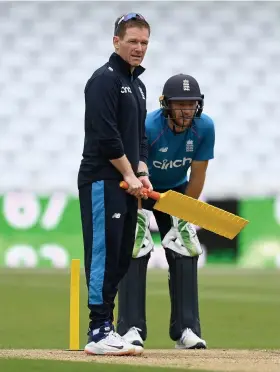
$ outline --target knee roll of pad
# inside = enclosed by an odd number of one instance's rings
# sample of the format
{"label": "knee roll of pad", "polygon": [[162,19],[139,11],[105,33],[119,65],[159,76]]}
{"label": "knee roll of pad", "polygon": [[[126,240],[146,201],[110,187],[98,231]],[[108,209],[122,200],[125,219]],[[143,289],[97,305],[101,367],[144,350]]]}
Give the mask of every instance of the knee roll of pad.
{"label": "knee roll of pad", "polygon": [[149,218],[148,214],[145,210],[141,209],[138,210],[137,219],[137,223],[135,237],[135,241],[132,256],[133,258],[137,258],[142,257],[146,255],[153,250],[154,247],[154,243],[149,229]]}
{"label": "knee roll of pad", "polygon": [[200,255],[203,251],[199,241],[197,235],[195,228],[189,223],[175,217],[171,216],[172,222],[172,226],[168,233],[165,236],[162,242],[163,247],[167,248],[184,256],[194,257]]}

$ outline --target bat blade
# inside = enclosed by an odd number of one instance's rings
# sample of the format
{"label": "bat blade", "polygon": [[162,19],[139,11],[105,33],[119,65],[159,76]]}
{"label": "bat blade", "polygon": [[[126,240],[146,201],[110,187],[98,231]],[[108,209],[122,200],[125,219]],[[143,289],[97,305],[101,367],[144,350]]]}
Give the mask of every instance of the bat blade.
{"label": "bat blade", "polygon": [[154,209],[158,210],[189,222],[229,239],[235,238],[238,234],[249,222],[248,220],[204,202],[170,190],[162,194],[160,200],[156,202]]}

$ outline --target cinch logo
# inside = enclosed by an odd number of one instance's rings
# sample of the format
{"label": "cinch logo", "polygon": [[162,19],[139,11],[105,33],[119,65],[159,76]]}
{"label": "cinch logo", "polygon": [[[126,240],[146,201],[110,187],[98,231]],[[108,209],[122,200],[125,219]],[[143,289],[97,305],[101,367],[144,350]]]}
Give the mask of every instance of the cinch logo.
{"label": "cinch logo", "polygon": [[166,170],[169,168],[178,168],[184,166],[188,161],[190,165],[193,159],[184,157],[183,159],[173,160],[175,161],[169,161],[166,159],[161,162],[162,161],[153,161],[153,165],[154,167],[159,169]]}
{"label": "cinch logo", "polygon": [[132,93],[131,88],[129,87],[122,87],[121,89],[121,93]]}

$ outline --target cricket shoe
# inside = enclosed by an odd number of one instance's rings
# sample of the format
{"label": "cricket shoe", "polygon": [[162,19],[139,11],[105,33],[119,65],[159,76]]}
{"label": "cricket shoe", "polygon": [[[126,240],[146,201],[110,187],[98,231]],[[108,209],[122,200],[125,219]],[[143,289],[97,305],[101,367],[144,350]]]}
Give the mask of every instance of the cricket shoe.
{"label": "cricket shoe", "polygon": [[135,349],[133,345],[125,341],[119,334],[115,332],[114,327],[110,322],[106,322],[103,326],[98,329],[89,331],[88,336],[89,336],[88,343],[85,347],[84,351],[88,354],[95,355],[114,355],[118,356],[125,355],[135,355]]}
{"label": "cricket shoe", "polygon": [[186,328],[182,334],[181,338],[176,342],[175,347],[177,349],[206,349],[206,341],[200,338],[189,328]]}
{"label": "cricket shoe", "polygon": [[143,353],[144,349],[144,343],[142,338],[139,332],[142,330],[136,327],[131,327],[126,334],[121,337],[127,342],[133,345],[135,349],[135,355],[140,355]]}

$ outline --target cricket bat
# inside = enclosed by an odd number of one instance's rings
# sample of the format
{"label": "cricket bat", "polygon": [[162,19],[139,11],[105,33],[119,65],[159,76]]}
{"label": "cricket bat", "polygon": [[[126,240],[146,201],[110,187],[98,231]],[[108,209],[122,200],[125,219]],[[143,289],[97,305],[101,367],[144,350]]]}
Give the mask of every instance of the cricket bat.
{"label": "cricket bat", "polygon": [[[171,190],[163,193],[153,191],[149,193],[147,189],[142,190],[147,194],[148,197],[156,201],[156,202],[153,208],[157,210],[184,220],[205,229],[232,240],[232,239],[236,237],[239,233],[249,222],[248,220],[204,202]],[[128,189],[128,185],[125,181],[120,182],[120,187],[124,189]]]}

